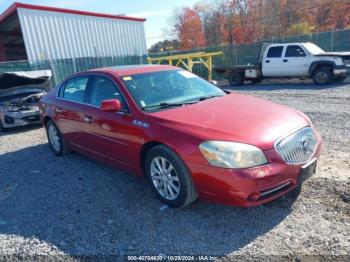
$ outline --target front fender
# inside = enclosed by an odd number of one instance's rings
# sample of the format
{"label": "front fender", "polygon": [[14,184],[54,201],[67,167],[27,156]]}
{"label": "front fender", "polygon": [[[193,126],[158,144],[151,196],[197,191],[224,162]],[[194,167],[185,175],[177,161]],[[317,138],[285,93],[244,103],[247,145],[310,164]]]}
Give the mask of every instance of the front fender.
{"label": "front fender", "polygon": [[335,62],[331,61],[323,60],[325,61],[315,61],[310,64],[309,70],[309,74],[312,75],[317,68],[325,66],[326,67],[332,67],[330,68],[334,69],[336,65]]}

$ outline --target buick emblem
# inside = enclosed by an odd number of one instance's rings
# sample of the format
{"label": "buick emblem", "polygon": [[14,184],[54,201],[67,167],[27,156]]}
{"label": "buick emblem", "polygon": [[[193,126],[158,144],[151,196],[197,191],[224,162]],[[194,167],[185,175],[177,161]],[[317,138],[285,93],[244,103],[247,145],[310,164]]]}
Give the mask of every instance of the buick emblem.
{"label": "buick emblem", "polygon": [[308,137],[303,137],[300,141],[300,143],[302,147],[302,149],[304,153],[305,154],[309,153],[310,149],[310,139],[309,141]]}

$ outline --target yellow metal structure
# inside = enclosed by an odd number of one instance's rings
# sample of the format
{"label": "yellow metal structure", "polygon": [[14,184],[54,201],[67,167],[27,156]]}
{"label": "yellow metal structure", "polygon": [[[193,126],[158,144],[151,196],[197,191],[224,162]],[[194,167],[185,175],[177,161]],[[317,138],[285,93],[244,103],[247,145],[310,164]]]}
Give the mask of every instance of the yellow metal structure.
{"label": "yellow metal structure", "polygon": [[[175,55],[166,56],[154,58],[150,58],[150,57],[147,58],[148,64],[160,64],[165,61],[170,65],[174,65],[177,66],[181,65],[188,70],[192,72],[193,66],[195,64],[203,64],[208,70],[208,80],[212,80],[212,57],[215,56],[223,55],[223,52],[219,51],[221,52],[214,52],[208,53],[202,52],[185,54]],[[175,64],[173,63],[176,62]]]}

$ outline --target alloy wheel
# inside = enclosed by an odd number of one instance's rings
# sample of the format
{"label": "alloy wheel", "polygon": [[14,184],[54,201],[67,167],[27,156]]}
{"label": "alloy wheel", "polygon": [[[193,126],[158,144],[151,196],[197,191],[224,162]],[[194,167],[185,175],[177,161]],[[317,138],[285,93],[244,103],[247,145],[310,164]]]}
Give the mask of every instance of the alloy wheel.
{"label": "alloy wheel", "polygon": [[150,169],[151,177],[153,184],[158,192],[161,196],[168,200],[173,200],[177,198],[180,192],[180,181],[177,173],[173,165],[166,158],[158,156],[154,158],[151,162]]}
{"label": "alloy wheel", "polygon": [[51,124],[48,128],[48,135],[50,142],[51,145],[53,149],[57,152],[59,152],[61,148],[60,137],[59,139],[58,131],[55,126]]}

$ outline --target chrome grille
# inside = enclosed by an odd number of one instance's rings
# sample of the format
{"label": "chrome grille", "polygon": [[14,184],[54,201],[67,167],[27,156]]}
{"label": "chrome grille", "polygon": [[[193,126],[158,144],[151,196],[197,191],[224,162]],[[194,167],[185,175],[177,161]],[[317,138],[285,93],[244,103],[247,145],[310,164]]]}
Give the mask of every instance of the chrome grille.
{"label": "chrome grille", "polygon": [[350,65],[350,59],[343,59],[344,66],[345,65]]}
{"label": "chrome grille", "polygon": [[306,127],[277,142],[275,146],[276,150],[285,162],[289,164],[300,164],[308,162],[312,158],[314,154],[316,149],[317,141],[316,136],[314,132],[311,127]]}

